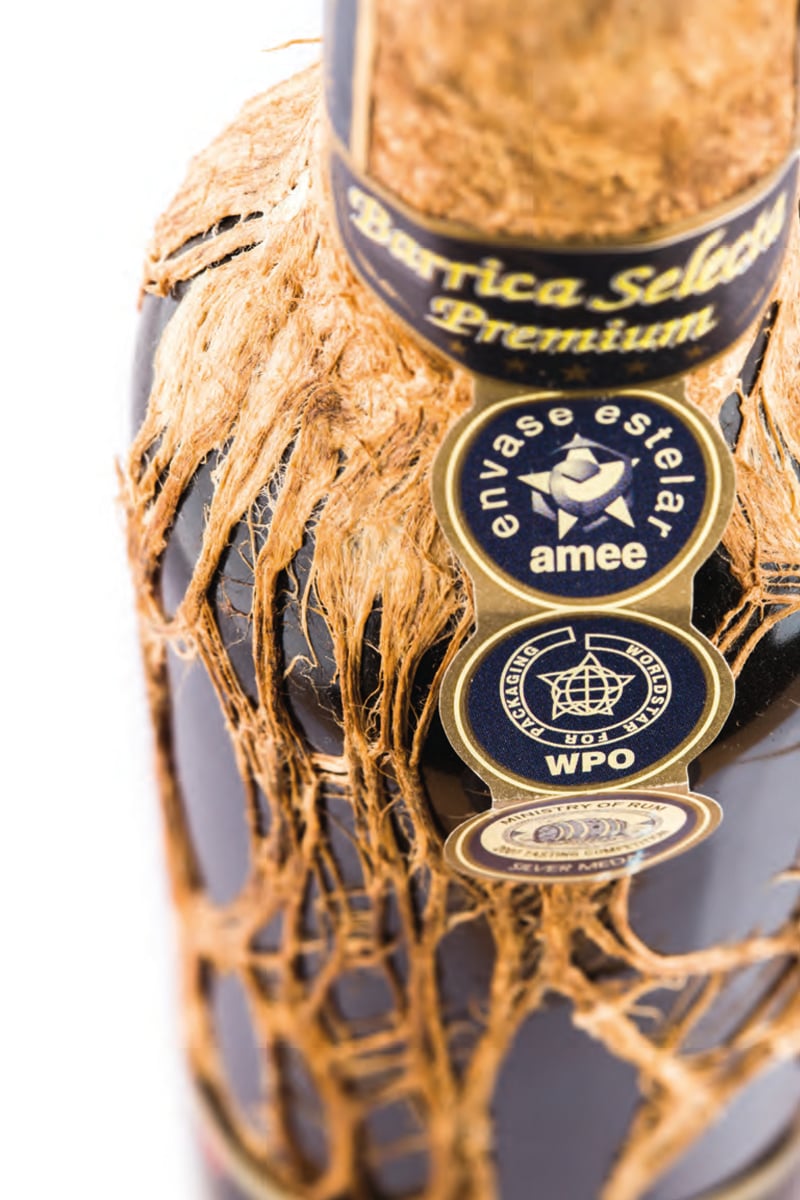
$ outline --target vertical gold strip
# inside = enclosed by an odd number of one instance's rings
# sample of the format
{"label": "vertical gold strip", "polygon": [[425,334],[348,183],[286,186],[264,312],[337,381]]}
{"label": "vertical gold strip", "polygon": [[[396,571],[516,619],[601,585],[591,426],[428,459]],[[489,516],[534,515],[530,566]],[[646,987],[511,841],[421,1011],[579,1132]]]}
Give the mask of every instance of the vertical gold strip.
{"label": "vertical gold strip", "polygon": [[288,1192],[268,1177],[264,1169],[249,1159],[230,1133],[226,1131],[212,1103],[202,1090],[198,1089],[197,1102],[199,1117],[200,1134],[220,1165],[241,1193],[250,1200],[302,1200],[299,1196]]}
{"label": "vertical gold strip", "polygon": [[376,10],[377,0],[359,0],[352,86],[352,113],[350,147],[351,160],[356,169],[365,172],[368,165],[371,117],[371,101],[376,42],[377,15]]}

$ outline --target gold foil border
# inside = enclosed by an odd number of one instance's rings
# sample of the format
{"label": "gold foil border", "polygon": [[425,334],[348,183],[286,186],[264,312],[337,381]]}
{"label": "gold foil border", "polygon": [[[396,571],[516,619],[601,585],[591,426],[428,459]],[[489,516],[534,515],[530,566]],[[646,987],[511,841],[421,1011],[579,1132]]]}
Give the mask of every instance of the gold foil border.
{"label": "gold foil border", "polygon": [[[341,158],[350,170],[378,199],[393,206],[405,220],[434,235],[471,242],[488,250],[515,249],[520,251],[554,253],[577,252],[610,254],[640,249],[664,249],[707,231],[711,232],[721,222],[735,219],[762,200],[790,174],[800,156],[800,146],[795,145],[782,162],[767,175],[733,196],[684,220],[673,222],[619,241],[570,239],[556,240],[529,238],[498,233],[487,233],[472,226],[428,215],[415,209],[368,174],[368,156],[351,132],[351,144],[359,146],[358,154],[341,143],[326,113],[326,124],[330,150]],[[370,46],[374,49],[374,26],[358,37],[355,87],[364,87],[362,80],[371,76],[375,61]],[[354,90],[353,129],[357,121],[355,113],[356,95]]]}
{"label": "gold foil border", "polygon": [[[624,387],[612,390],[598,389],[576,392],[527,390],[520,392],[510,390],[510,385],[502,385],[503,394],[491,400],[478,380],[473,407],[449,432],[440,452],[444,466],[434,473],[434,497],[438,516],[452,545],[465,552],[471,575],[474,571],[487,578],[487,582],[521,600],[558,613],[565,611],[627,608],[659,595],[672,583],[683,589],[720,542],[733,506],[735,490],[734,471],[726,468],[730,453],[721,433],[707,417],[673,392],[663,389]],[[526,401],[549,400],[567,406],[586,397],[607,399],[610,404],[617,397],[634,398],[638,396],[662,405],[689,425],[700,446],[709,479],[709,488],[698,525],[684,549],[657,574],[638,586],[595,597],[554,596],[525,586],[492,565],[469,531],[460,513],[456,497],[457,473],[468,449],[471,436],[496,413]]]}

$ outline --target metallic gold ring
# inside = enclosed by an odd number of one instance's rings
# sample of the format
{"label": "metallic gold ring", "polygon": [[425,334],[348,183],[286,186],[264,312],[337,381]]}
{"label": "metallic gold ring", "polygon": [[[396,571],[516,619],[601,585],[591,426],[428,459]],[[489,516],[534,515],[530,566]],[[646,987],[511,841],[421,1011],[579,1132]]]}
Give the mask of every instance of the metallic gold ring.
{"label": "metallic gold ring", "polygon": [[[255,1165],[223,1126],[209,1098],[198,1092],[198,1106],[203,1132],[214,1152],[234,1183],[249,1200],[302,1200],[301,1196],[288,1192],[264,1173],[263,1167]],[[794,1172],[800,1167],[800,1120],[782,1139],[755,1165],[727,1184],[696,1196],[693,1200],[772,1200],[779,1188],[790,1181]]]}
{"label": "metallic gold ring", "polygon": [[781,1186],[788,1183],[800,1165],[800,1120],[789,1131],[786,1135],[751,1168],[729,1183],[702,1195],[696,1200],[771,1200]]}
{"label": "metallic gold ring", "polygon": [[196,1100],[202,1134],[216,1157],[233,1182],[248,1200],[302,1200],[302,1198],[287,1191],[268,1176],[261,1165],[256,1165],[241,1148],[229,1131],[225,1129],[212,1102],[201,1090],[196,1089]]}

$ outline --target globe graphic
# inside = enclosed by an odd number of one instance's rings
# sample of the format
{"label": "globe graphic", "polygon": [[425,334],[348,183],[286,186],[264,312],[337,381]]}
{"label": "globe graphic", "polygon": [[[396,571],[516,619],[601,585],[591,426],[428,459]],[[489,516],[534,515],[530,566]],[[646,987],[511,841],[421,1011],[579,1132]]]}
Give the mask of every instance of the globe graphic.
{"label": "globe graphic", "polygon": [[591,717],[601,715],[613,715],[615,708],[632,676],[619,674],[603,665],[594,654],[588,653],[581,663],[570,669],[538,677],[550,685],[553,708],[553,718],[564,714],[580,717]]}

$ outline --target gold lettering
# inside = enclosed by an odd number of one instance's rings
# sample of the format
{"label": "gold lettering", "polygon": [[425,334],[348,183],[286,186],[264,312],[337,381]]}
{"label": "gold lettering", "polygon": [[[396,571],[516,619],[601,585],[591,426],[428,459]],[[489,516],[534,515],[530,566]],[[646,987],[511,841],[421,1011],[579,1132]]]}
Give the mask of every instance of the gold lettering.
{"label": "gold lettering", "polygon": [[535,326],[512,326],[510,330],[503,337],[503,344],[508,348],[514,350],[529,349],[533,349],[539,329]]}
{"label": "gold lettering", "polygon": [[760,252],[757,239],[752,229],[743,233],[730,247],[730,252],[723,271],[723,281],[728,283],[740,275],[745,273],[753,263]]}
{"label": "gold lettering", "polygon": [[768,213],[762,212],[759,216],[758,220],[754,228],[754,232],[762,253],[768,249],[770,244],[770,221]]}
{"label": "gold lettering", "polygon": [[711,254],[700,271],[698,279],[694,289],[694,294],[704,294],[718,286],[723,279],[726,266],[730,253],[730,247],[722,246]]}
{"label": "gold lettering", "polygon": [[[564,277],[545,281],[541,283],[535,297],[536,303],[545,306],[552,306],[560,308],[569,308],[580,306],[584,300],[582,293],[583,279],[568,277]],[[532,295],[529,299],[535,299]]]}
{"label": "gold lettering", "polygon": [[606,327],[601,331],[599,344],[597,348],[599,352],[603,353],[617,350],[619,338],[625,324],[623,320],[618,318],[610,321],[606,323]]}
{"label": "gold lettering", "polygon": [[502,287],[498,277],[502,272],[504,264],[501,260],[494,258],[484,258],[481,262],[477,283],[475,287],[476,294],[482,298],[487,297],[502,296]]}
{"label": "gold lettering", "polygon": [[717,326],[717,322],[714,316],[715,309],[713,304],[703,309],[687,314],[682,317],[672,319],[663,323],[658,341],[658,348],[671,348],[689,341],[698,341]]}
{"label": "gold lettering", "polygon": [[772,211],[767,218],[766,241],[764,245],[764,249],[769,248],[773,243],[779,239],[783,231],[786,220],[787,195],[784,191],[778,198]]}
{"label": "gold lettering", "polygon": [[648,306],[658,304],[671,298],[676,285],[680,280],[683,273],[681,267],[673,267],[659,275],[644,289],[642,297],[642,304]]}
{"label": "gold lettering", "polygon": [[625,329],[619,349],[624,353],[637,350],[641,348],[638,343],[638,339],[642,333],[641,326],[630,326]]}
{"label": "gold lettering", "polygon": [[[453,261],[421,244],[409,233],[393,226],[391,213],[378,199],[355,185],[347,192],[352,225],[370,242],[387,248],[391,256],[419,278],[431,283],[439,276],[443,290],[454,293],[470,287],[476,297],[497,297],[509,303],[525,303],[564,309],[582,307],[597,313],[612,313],[640,305],[648,307],[707,293],[742,276],[785,233],[789,193],[782,192],[770,209],[762,208],[750,227],[726,244],[726,227],[713,230],[697,245],[683,267],[674,266],[658,274],[655,266],[644,262],[613,274],[607,295],[584,296],[585,280],[568,276],[539,280],[532,272],[505,272],[502,259],[488,256],[477,263]],[[597,353],[671,348],[688,341],[697,341],[717,326],[713,306],[651,325],[626,327],[622,320],[608,321],[603,329],[545,329],[492,320],[481,306],[436,296],[431,302],[431,314],[426,319],[451,333],[473,332],[478,341],[492,344],[501,339],[507,348],[554,353]]]}
{"label": "gold lettering", "polygon": [[433,281],[436,271],[439,270],[443,272],[447,271],[450,265],[447,259],[424,247],[420,247],[419,252],[418,267],[417,274],[422,278],[428,281]]}
{"label": "gold lettering", "polygon": [[541,330],[539,342],[537,349],[544,352],[557,353],[566,353],[571,349],[574,341],[581,336],[582,330],[574,329],[545,329]]}
{"label": "gold lettering", "polygon": [[401,262],[416,274],[419,249],[419,244],[405,232],[396,229],[390,238],[389,249],[390,255]]}
{"label": "gold lettering", "polygon": [[585,353],[596,349],[596,345],[598,336],[598,331],[594,328],[588,328],[581,331],[576,343],[574,350],[575,353]]}
{"label": "gold lettering", "polygon": [[502,298],[510,302],[520,301],[537,302],[536,276],[529,273],[513,273],[503,277],[500,287]]}
{"label": "gold lettering", "polygon": [[662,329],[661,322],[644,327],[641,337],[638,342],[637,349],[642,350],[652,350],[657,348],[658,344],[658,339]]}
{"label": "gold lettering", "polygon": [[485,320],[487,315],[484,309],[472,303],[445,297],[434,297],[431,302],[431,311],[437,315],[426,314],[425,319],[440,328],[448,332],[460,334],[472,333],[476,326],[480,327]]}
{"label": "gold lettering", "polygon": [[615,301],[604,297],[591,297],[587,302],[586,306],[590,311],[605,312],[614,312],[631,306],[642,300],[642,290],[639,281],[643,282],[652,278],[656,270],[651,266],[643,265],[624,270],[615,274],[610,281],[611,290],[620,295],[621,299]]}
{"label": "gold lettering", "polygon": [[391,237],[393,231],[389,212],[373,197],[355,187],[351,187],[348,192],[348,198],[352,206],[357,210],[356,214],[351,213],[350,218],[357,229],[368,239],[381,245],[387,245]]}
{"label": "gold lettering", "polygon": [[480,276],[480,268],[472,264],[454,261],[449,261],[447,270],[444,275],[443,286],[446,290],[453,290],[457,291],[462,288],[466,279],[470,276]]}
{"label": "gold lettering", "polygon": [[683,299],[696,293],[696,283],[708,257],[724,238],[725,229],[718,229],[707,236],[695,249],[686,267],[684,277],[674,296],[678,299]]}
{"label": "gold lettering", "polygon": [[491,344],[496,342],[498,334],[502,331],[508,332],[514,330],[515,326],[511,323],[492,319],[485,320],[475,339],[479,343],[486,343]]}

